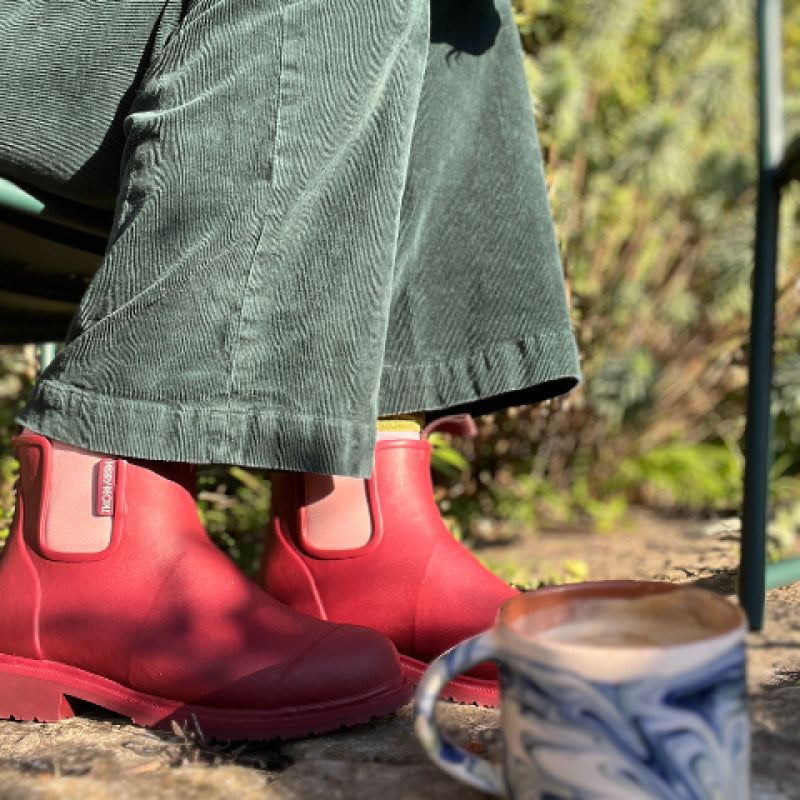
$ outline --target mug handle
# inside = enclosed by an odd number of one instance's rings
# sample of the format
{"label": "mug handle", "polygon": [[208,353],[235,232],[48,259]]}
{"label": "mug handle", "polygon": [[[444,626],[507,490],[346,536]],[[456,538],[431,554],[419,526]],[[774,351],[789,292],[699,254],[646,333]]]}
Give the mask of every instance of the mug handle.
{"label": "mug handle", "polygon": [[442,690],[454,677],[485,661],[499,658],[493,631],[489,630],[463,642],[443,654],[430,664],[416,690],[414,712],[414,725],[417,736],[427,754],[439,767],[452,776],[478,789],[500,797],[506,797],[506,784],[502,767],[477,756],[453,744],[439,731],[435,714],[436,702]]}

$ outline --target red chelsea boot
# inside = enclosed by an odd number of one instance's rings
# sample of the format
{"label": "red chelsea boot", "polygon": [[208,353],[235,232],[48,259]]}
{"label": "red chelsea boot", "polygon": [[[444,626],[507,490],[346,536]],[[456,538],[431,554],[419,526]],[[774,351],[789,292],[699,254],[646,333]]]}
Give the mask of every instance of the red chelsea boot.
{"label": "red chelsea boot", "polygon": [[280,604],[243,576],[207,538],[198,518],[191,492],[165,475],[167,469],[116,459],[103,459],[96,477],[97,512],[113,515],[108,546],[93,552],[54,549],[45,536],[52,494],[53,446],[47,438],[25,434],[14,441],[20,468],[16,513],[11,534],[0,558],[0,591],[4,607],[0,619],[0,717],[46,721],[72,716],[71,698],[78,698],[123,714],[139,724],[168,728],[171,721],[197,723],[206,736],[229,739],[288,737],[334,729],[396,709],[410,699],[412,687],[402,674],[395,649],[386,637],[362,627],[338,625],[305,616]]}
{"label": "red chelsea boot", "polygon": [[[268,592],[289,606],[322,619],[363,625],[386,634],[396,644],[405,674],[416,684],[431,660],[459,642],[490,627],[502,603],[517,592],[484,568],[467,549],[455,540],[444,525],[435,502],[430,472],[430,443],[424,438],[379,440],[376,447],[374,471],[369,481],[289,472],[273,476],[273,516],[261,568],[261,580]],[[456,701],[495,705],[498,701],[497,667],[486,663],[449,684],[445,695]],[[352,540],[350,528],[366,519],[369,530],[364,543],[344,550],[338,543]]]}

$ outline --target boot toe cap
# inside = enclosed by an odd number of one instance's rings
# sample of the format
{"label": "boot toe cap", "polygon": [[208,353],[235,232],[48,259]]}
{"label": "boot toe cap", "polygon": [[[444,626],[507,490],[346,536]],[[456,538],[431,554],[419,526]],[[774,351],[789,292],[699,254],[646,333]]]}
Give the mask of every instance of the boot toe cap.
{"label": "boot toe cap", "polygon": [[299,705],[333,702],[348,698],[363,697],[384,691],[402,680],[402,673],[398,654],[392,642],[384,635],[366,628],[350,625],[338,625],[302,654],[297,657],[286,671],[281,687],[283,698],[294,697]]}

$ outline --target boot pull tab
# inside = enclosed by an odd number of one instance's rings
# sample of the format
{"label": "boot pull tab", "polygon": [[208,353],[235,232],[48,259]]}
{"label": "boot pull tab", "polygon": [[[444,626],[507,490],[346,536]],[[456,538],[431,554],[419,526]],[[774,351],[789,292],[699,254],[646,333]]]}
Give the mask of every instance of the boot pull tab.
{"label": "boot pull tab", "polygon": [[423,438],[428,439],[432,433],[445,433],[456,436],[465,437],[476,437],[478,430],[473,418],[467,413],[440,417],[429,423],[423,430]]}

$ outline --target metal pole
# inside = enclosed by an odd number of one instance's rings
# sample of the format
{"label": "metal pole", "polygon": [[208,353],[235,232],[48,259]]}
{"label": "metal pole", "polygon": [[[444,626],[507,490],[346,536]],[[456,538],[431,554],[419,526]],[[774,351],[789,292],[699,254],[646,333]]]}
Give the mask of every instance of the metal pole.
{"label": "metal pole", "polygon": [[739,596],[752,630],[759,630],[763,624],[766,587],[766,533],[768,498],[768,476],[771,465],[771,391],[772,383],[776,271],[781,180],[780,166],[784,150],[781,61],[781,0],[758,0],[759,97],[760,115],[759,148],[759,181],[753,283],[745,445],[744,499],[742,517],[742,547],[739,578]]}

